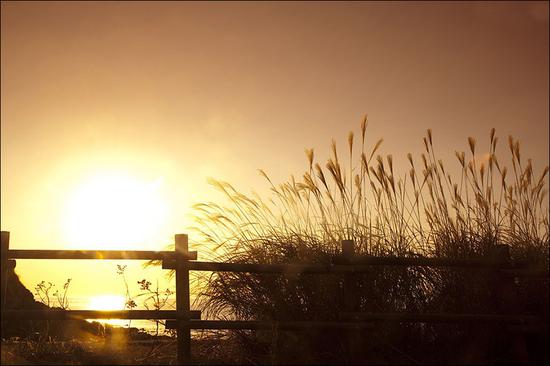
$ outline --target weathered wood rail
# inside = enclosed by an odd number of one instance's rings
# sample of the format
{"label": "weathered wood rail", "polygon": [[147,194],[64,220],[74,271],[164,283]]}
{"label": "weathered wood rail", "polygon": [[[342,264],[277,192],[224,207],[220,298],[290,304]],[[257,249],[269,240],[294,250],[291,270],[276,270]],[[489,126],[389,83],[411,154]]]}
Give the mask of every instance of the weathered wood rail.
{"label": "weathered wood rail", "polygon": [[[399,266],[452,267],[472,270],[489,269],[502,275],[506,280],[502,282],[504,287],[515,277],[531,277],[548,278],[548,268],[532,268],[528,262],[514,262],[509,259],[509,252],[506,246],[497,246],[495,254],[486,259],[411,258],[356,256],[353,241],[346,240],[342,241],[342,255],[334,258],[331,264],[262,264],[206,262],[196,261],[198,252],[188,251],[188,238],[186,234],[175,234],[175,251],[128,251],[34,250],[9,249],[9,232],[1,231],[2,284],[2,315],[14,319],[49,319],[54,320],[75,318],[86,319],[165,319],[167,329],[177,329],[177,362],[182,365],[191,363],[191,329],[292,330],[319,329],[357,330],[373,328],[374,322],[423,323],[505,323],[515,326],[524,327],[540,325],[540,319],[534,315],[512,314],[382,313],[363,313],[357,312],[356,286],[353,275],[370,271],[373,266]],[[6,292],[8,285],[6,271],[15,265],[14,259],[55,259],[88,260],[118,259],[123,260],[161,260],[163,269],[176,270],[176,310],[129,310],[117,311],[71,310],[31,311],[5,309]],[[339,321],[249,321],[201,320],[201,311],[190,309],[189,271],[219,271],[284,274],[344,274],[344,300],[346,312],[342,313]]]}

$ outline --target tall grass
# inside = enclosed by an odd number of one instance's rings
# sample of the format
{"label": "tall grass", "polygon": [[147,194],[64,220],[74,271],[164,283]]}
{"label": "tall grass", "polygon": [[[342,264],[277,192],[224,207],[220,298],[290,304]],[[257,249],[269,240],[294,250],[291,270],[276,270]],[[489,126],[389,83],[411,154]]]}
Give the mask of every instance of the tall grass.
{"label": "tall grass", "polygon": [[476,139],[468,137],[468,152],[455,152],[461,175],[453,178],[445,168],[444,162],[436,157],[431,129],[423,139],[425,151],[416,162],[410,153],[407,157],[411,171],[402,177],[395,177],[392,155],[375,155],[383,141],[379,139],[370,150],[365,145],[367,123],[365,119],[361,125],[360,150],[354,151],[354,134],[349,132],[346,162],[338,154],[335,141],[331,142],[332,154],[324,168],[314,160],[314,150],[306,150],[308,168],[298,182],[293,175],[287,182],[275,185],[264,170],[259,170],[271,187],[272,195],[266,199],[256,195],[248,196],[238,191],[228,182],[210,180],[211,184],[223,193],[229,201],[229,206],[210,202],[195,205],[197,229],[210,248],[244,252],[253,243],[264,240],[280,241],[292,237],[337,251],[339,240],[354,239],[362,253],[374,255],[395,255],[404,256],[416,254],[459,257],[485,254],[487,248],[496,243],[511,245],[515,255],[523,256],[530,249],[542,253],[548,248],[549,232],[547,187],[548,166],[538,173],[534,172],[531,159],[521,160],[520,143],[510,136],[508,141],[511,169],[499,162],[496,152],[498,139],[493,128],[490,133],[489,153],[476,155]]}
{"label": "tall grass", "polygon": [[[332,256],[339,253],[341,239],[353,239],[359,255],[414,257],[477,258],[488,256],[498,244],[510,246],[512,259],[526,259],[548,266],[549,230],[547,185],[548,167],[535,173],[531,159],[522,159],[519,141],[508,137],[508,161],[497,158],[498,139],[493,128],[490,132],[488,153],[480,154],[475,138],[468,137],[467,151],[456,151],[457,174],[453,175],[436,153],[431,129],[423,139],[424,151],[418,158],[407,153],[409,172],[400,175],[394,168],[393,155],[379,155],[382,138],[368,147],[366,140],[368,123],[366,117],[361,124],[358,143],[353,132],[349,133],[344,155],[338,151],[335,140],[331,145],[331,155],[324,167],[316,161],[313,149],[306,149],[307,168],[299,179],[292,176],[285,183],[275,184],[264,170],[259,171],[271,188],[271,196],[245,195],[227,182],[211,180],[211,184],[225,195],[225,203],[210,202],[194,205],[195,217],[201,252],[218,261],[257,263],[329,263]],[[199,298],[200,306],[211,317],[237,317],[243,319],[335,319],[342,306],[336,299],[341,290],[341,279],[336,276],[284,276],[238,273],[219,273],[208,276]],[[446,270],[375,268],[369,273],[359,276],[360,311],[495,311],[490,276]],[[540,306],[548,305],[548,296],[538,284],[527,292]],[[389,338],[407,334],[403,329]]]}

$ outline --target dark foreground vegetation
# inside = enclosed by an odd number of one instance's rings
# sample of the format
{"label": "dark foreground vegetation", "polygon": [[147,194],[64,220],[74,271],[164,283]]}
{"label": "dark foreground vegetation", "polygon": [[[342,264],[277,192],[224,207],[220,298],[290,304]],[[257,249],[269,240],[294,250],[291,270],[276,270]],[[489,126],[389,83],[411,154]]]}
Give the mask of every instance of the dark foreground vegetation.
{"label": "dark foreground vegetation", "polygon": [[[498,138],[492,129],[486,146],[481,151],[475,139],[468,138],[468,152],[456,152],[457,165],[450,167],[437,157],[434,140],[430,129],[423,141],[425,150],[418,159],[408,153],[405,169],[394,167],[394,157],[377,155],[382,139],[368,147],[366,118],[361,126],[359,143],[349,134],[346,152],[342,155],[332,143],[332,155],[324,167],[315,162],[313,150],[305,150],[309,166],[299,180],[293,176],[286,182],[277,185],[261,170],[272,190],[269,197],[242,194],[227,182],[211,181],[226,197],[225,203],[213,202],[196,205],[196,229],[201,239],[199,248],[202,259],[207,249],[212,260],[240,263],[328,263],[339,254],[341,240],[353,240],[359,256],[418,257],[461,259],[491,259],[504,248],[511,261],[527,261],[531,267],[546,270],[544,278],[515,278],[504,292],[498,290],[503,279],[490,270],[377,266],[367,273],[355,275],[359,312],[377,312],[507,314],[529,314],[538,316],[541,322],[535,327],[519,329],[503,324],[464,323],[460,324],[400,323],[374,322],[372,329],[354,333],[355,346],[349,344],[346,336],[333,331],[240,333],[243,351],[255,362],[293,363],[432,364],[507,364],[511,363],[548,364],[548,264],[549,232],[547,187],[548,167],[536,172],[530,159],[521,158],[519,141],[508,138],[509,157],[505,160],[497,157]],[[344,310],[342,276],[281,275],[221,272],[197,279],[204,284],[197,307],[209,317],[250,320],[338,320]]]}
{"label": "dark foreground vegetation", "polygon": [[[58,365],[63,364],[78,365],[176,365],[176,342],[174,338],[168,337],[154,337],[148,340],[136,340],[132,338],[121,337],[116,341],[109,337],[81,337],[68,340],[55,339],[43,340],[35,340],[27,338],[4,340],[1,346],[1,365],[38,365],[42,364]],[[235,339],[214,335],[198,335],[193,339],[192,352],[196,357],[193,363],[202,365],[225,364],[250,364],[250,358],[239,348],[240,344]]]}

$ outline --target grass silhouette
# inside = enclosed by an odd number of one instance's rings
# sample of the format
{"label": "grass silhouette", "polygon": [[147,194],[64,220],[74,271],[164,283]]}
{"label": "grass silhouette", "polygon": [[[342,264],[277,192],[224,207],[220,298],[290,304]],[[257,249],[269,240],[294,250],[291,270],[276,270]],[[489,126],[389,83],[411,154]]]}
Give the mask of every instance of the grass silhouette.
{"label": "grass silhouette", "polygon": [[[308,167],[299,180],[293,177],[281,184],[274,184],[266,172],[259,170],[272,189],[269,197],[243,194],[227,182],[212,179],[210,183],[224,195],[226,201],[201,203],[194,206],[195,230],[198,234],[201,253],[216,261],[243,263],[330,263],[332,257],[340,253],[340,240],[355,240],[358,255],[463,259],[488,258],[502,244],[509,246],[511,259],[529,261],[543,268],[548,268],[549,228],[547,186],[548,167],[535,173],[531,159],[522,160],[519,141],[509,137],[510,166],[497,158],[497,137],[493,128],[489,134],[489,154],[478,154],[476,139],[468,137],[468,152],[456,152],[459,173],[453,176],[435,152],[432,130],[428,130],[423,140],[425,151],[416,159],[408,153],[409,172],[400,176],[395,172],[392,155],[382,156],[377,154],[382,143],[381,138],[369,148],[366,143],[367,118],[361,122],[359,148],[355,145],[354,134],[350,131],[345,155],[340,154],[333,139],[331,146],[332,153],[324,167],[315,161],[314,150],[306,150]],[[342,310],[342,276],[279,275],[221,272],[198,277],[202,285],[197,305],[208,317],[253,320],[336,320]],[[369,273],[358,275],[359,311],[493,313],[503,310],[494,287],[498,278],[490,271],[470,271],[453,269],[374,267]],[[363,334],[364,362],[497,362],[511,356],[498,349],[510,341],[481,332],[477,326],[393,325],[381,324],[376,331]],[[304,335],[290,332],[274,340],[271,334],[236,332],[248,352],[284,362],[346,362],[342,344],[334,334],[314,332]],[[515,299],[514,311],[548,316],[548,287],[546,281],[519,281],[508,296]],[[463,351],[449,352],[454,347]]]}

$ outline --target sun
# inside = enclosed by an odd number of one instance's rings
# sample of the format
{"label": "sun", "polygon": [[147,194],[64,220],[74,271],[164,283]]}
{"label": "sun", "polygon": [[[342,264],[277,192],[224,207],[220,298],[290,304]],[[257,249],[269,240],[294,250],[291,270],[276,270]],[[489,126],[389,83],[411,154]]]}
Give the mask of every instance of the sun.
{"label": "sun", "polygon": [[[87,309],[90,310],[124,310],[125,306],[125,298],[119,295],[99,295],[90,298]],[[128,320],[118,319],[86,319],[90,322],[98,322],[111,325],[118,326],[128,326]]]}
{"label": "sun", "polygon": [[90,298],[88,305],[88,310],[124,310],[125,305],[125,301],[124,297],[117,295],[98,295]]}
{"label": "sun", "polygon": [[63,225],[66,238],[70,246],[85,249],[112,249],[117,250],[130,249],[149,244],[154,241],[166,218],[166,202],[161,195],[160,189],[162,184],[162,179],[158,179],[152,182],[143,181],[129,175],[119,174],[100,174],[87,179],[70,194],[67,203]]}

